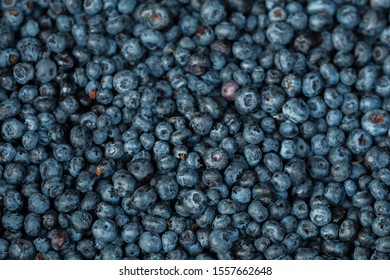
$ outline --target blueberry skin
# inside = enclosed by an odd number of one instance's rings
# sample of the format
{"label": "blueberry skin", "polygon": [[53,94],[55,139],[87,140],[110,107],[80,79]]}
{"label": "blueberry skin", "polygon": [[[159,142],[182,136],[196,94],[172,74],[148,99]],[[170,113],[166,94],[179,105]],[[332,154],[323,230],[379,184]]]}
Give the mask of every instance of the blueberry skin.
{"label": "blueberry skin", "polygon": [[196,216],[200,214],[206,209],[207,203],[207,198],[205,194],[201,190],[197,189],[192,189],[194,190],[189,190],[185,195],[183,199],[183,206],[187,212]]}
{"label": "blueberry skin", "polygon": [[[0,28],[0,116],[1,125],[0,168],[4,231],[0,239],[0,258],[23,259],[41,258],[48,259],[235,259],[388,259],[388,219],[390,211],[388,197],[390,153],[388,148],[390,68],[386,2],[378,0],[343,3],[328,1],[310,1],[305,5],[295,2],[268,0],[262,4],[239,0],[188,1],[193,13],[188,14],[183,5],[144,3],[137,5],[136,1],[67,1],[50,5],[39,0],[35,9],[48,9],[48,14],[35,18],[26,1],[2,1],[4,23]],[[95,223],[106,220],[114,229],[107,231]],[[130,33],[125,28],[136,22]]]}
{"label": "blueberry skin", "polygon": [[349,245],[348,243],[332,240],[326,240],[322,245],[322,249],[328,256],[333,257],[339,258],[346,257],[348,254],[350,250]]}
{"label": "blueberry skin", "polygon": [[310,72],[303,77],[302,84],[302,92],[305,96],[310,97],[317,95],[321,92],[323,85],[322,79],[321,78],[319,74],[315,72]]}
{"label": "blueberry skin", "polygon": [[262,157],[262,153],[260,149],[257,145],[255,145],[249,144],[251,145],[246,145],[244,149],[244,155],[248,164],[249,165],[253,167],[259,164],[260,161]]}
{"label": "blueberry skin", "polygon": [[388,169],[384,168],[383,168],[379,170],[378,173],[379,180],[383,182],[385,185],[389,186],[390,180],[390,173]]}
{"label": "blueberry skin", "polygon": [[287,191],[290,188],[291,184],[291,180],[290,176],[286,173],[284,172],[278,171],[273,174],[271,179],[270,182],[272,184],[276,191],[281,192]]}
{"label": "blueberry skin", "polygon": [[390,162],[390,155],[387,149],[383,149],[378,147],[379,146],[373,146],[375,147],[371,147],[365,155],[365,165],[372,170],[379,170],[382,168],[387,167]]}
{"label": "blueberry skin", "polygon": [[222,170],[226,168],[229,162],[228,161],[228,157],[226,153],[223,149],[213,148],[207,150],[203,158],[204,162],[208,168],[213,168],[218,170]]}
{"label": "blueberry skin", "polygon": [[58,177],[53,177],[43,182],[41,186],[42,193],[46,196],[53,198],[57,196],[62,193],[65,188],[65,184],[62,178]]}
{"label": "blueberry skin", "polygon": [[343,101],[343,98],[341,94],[336,91],[337,90],[330,88],[328,88],[324,90],[324,100],[325,102],[330,108],[335,109],[339,108],[341,105]]}
{"label": "blueberry skin", "polygon": [[268,206],[269,216],[270,219],[274,219],[278,221],[282,220],[285,217],[290,213],[291,207],[290,203],[285,199],[283,198],[278,198],[272,203]]}
{"label": "blueberry skin", "polygon": [[344,68],[340,73],[340,81],[346,85],[354,85],[357,80],[357,74],[355,69],[353,68]]}
{"label": "blueberry skin", "polygon": [[48,252],[50,248],[50,244],[48,239],[44,237],[37,237],[33,242],[35,247],[37,251],[42,253],[46,253]]}
{"label": "blueberry skin", "polygon": [[324,195],[330,203],[332,205],[338,205],[344,200],[345,196],[344,190],[340,184],[336,182],[331,182],[326,186]]}
{"label": "blueberry skin", "polygon": [[298,98],[292,98],[285,102],[282,109],[284,115],[290,120],[295,123],[302,123],[306,121],[309,117],[309,108],[305,102],[302,99]]}
{"label": "blueberry skin", "polygon": [[35,213],[30,213],[28,214],[27,214],[24,220],[24,230],[28,236],[32,236],[33,237],[38,236],[41,232],[42,228],[41,221],[41,216]]}
{"label": "blueberry skin", "polygon": [[29,211],[30,211],[37,214],[42,214],[46,212],[50,207],[50,202],[48,197],[40,193],[35,193],[31,195],[28,200],[28,207]]}
{"label": "blueberry skin", "polygon": [[389,235],[390,229],[390,217],[388,216],[378,215],[373,221],[372,226],[372,230],[377,236],[382,237]]}
{"label": "blueberry skin", "polygon": [[6,210],[13,212],[21,210],[23,206],[23,202],[21,194],[18,191],[14,190],[10,190],[6,192],[3,198],[3,203]]}
{"label": "blueberry skin", "polygon": [[375,242],[375,248],[378,252],[382,253],[386,253],[387,255],[390,251],[389,245],[390,243],[390,239],[387,235],[386,237],[382,237],[378,238]]}
{"label": "blueberry skin", "polygon": [[213,1],[208,1],[202,5],[200,13],[203,20],[207,25],[213,25],[217,24],[226,16],[226,12],[224,7],[219,1],[211,0]]}
{"label": "blueberry skin", "polygon": [[355,86],[358,90],[367,92],[371,90],[374,86],[378,74],[376,68],[372,67],[374,66],[369,65],[362,68],[361,69],[358,73],[358,78],[355,84]]}
{"label": "blueberry skin", "polygon": [[142,220],[142,224],[145,230],[154,233],[161,233],[165,231],[167,226],[166,222],[163,218],[157,217],[155,217],[151,215],[146,215]]}
{"label": "blueberry skin", "polygon": [[386,21],[382,13],[378,12],[375,10],[368,10],[364,15],[359,25],[359,28],[362,33],[367,36],[373,36],[378,34],[384,29],[386,25]]}
{"label": "blueberry skin", "polygon": [[328,156],[329,162],[334,165],[335,165],[340,162],[347,163],[348,165],[351,160],[352,156],[350,151],[344,147],[335,147],[330,150]]}
{"label": "blueberry skin", "polygon": [[293,252],[301,246],[302,241],[298,234],[294,233],[290,233],[286,235],[282,243],[285,246],[287,253],[291,253]]}
{"label": "blueberry skin", "polygon": [[273,114],[279,112],[282,107],[285,100],[285,95],[283,91],[280,87],[276,86],[271,86],[263,88],[260,96],[261,102],[261,109],[271,114]]}
{"label": "blueberry skin", "polygon": [[[360,99],[359,106],[360,110],[364,113],[366,113],[372,110],[379,109],[380,109],[382,102],[382,101],[379,96],[371,94],[365,94]],[[377,83],[380,84],[380,83],[381,82]]]}
{"label": "blueberry skin", "polygon": [[235,253],[235,257],[239,259],[245,260],[249,260],[253,259],[255,255],[255,251],[256,251],[253,245],[247,241],[245,240],[238,240],[240,241],[236,242],[233,248],[233,252]]}
{"label": "blueberry skin", "polygon": [[213,126],[213,121],[210,115],[206,113],[198,113],[194,115],[191,120],[191,126],[194,132],[199,135],[202,136],[209,134]]}
{"label": "blueberry skin", "polygon": [[53,33],[47,38],[46,43],[47,48],[52,52],[57,54],[63,52],[66,48],[66,40],[62,33]]}
{"label": "blueberry skin", "polygon": [[333,45],[337,50],[341,51],[348,52],[352,50],[356,41],[356,39],[353,32],[342,25],[339,25],[333,30],[332,35],[332,39]]}
{"label": "blueberry skin", "polygon": [[36,252],[35,247],[31,241],[23,239],[17,239],[12,241],[9,245],[9,249],[8,253],[10,259],[19,260],[32,260],[34,257]]}
{"label": "blueberry skin", "polygon": [[331,223],[329,223],[320,228],[320,233],[321,237],[326,240],[335,240],[338,238],[339,234],[339,227],[337,224]]}
{"label": "blueberry skin", "polygon": [[318,232],[318,228],[315,224],[308,220],[300,220],[298,223],[296,232],[302,239],[303,240],[307,240],[317,236]]}
{"label": "blueberry skin", "polygon": [[237,187],[233,187],[231,196],[232,200],[237,202],[240,203],[248,203],[251,199],[251,193],[250,189],[241,187],[239,186],[235,186]]}
{"label": "blueberry skin", "polygon": [[13,142],[18,140],[18,139],[22,138],[25,128],[24,124],[18,120],[14,118],[9,118],[2,123],[1,130],[1,135],[4,140],[9,142]]}
{"label": "blueberry skin", "polygon": [[169,252],[173,251],[176,247],[178,242],[178,237],[176,233],[172,231],[167,231],[163,233],[161,238],[162,242],[162,247],[165,252]]}
{"label": "blueberry skin", "polygon": [[139,39],[134,38],[130,38],[126,43],[121,46],[120,52],[125,59],[129,62],[133,63],[139,61],[143,56],[145,51]]}
{"label": "blueberry skin", "polygon": [[64,213],[70,212],[74,210],[78,207],[80,202],[79,199],[79,192],[75,190],[71,189],[68,189],[56,197],[54,201],[54,205],[57,210],[61,212],[66,212]]}
{"label": "blueberry skin", "polygon": [[310,216],[311,221],[316,225],[321,227],[326,225],[330,222],[332,218],[330,209],[328,207],[322,206],[318,206],[316,207],[311,209]]}
{"label": "blueberry skin", "polygon": [[22,85],[23,85],[27,83],[34,78],[34,69],[32,65],[28,63],[19,63],[15,65],[13,69],[13,75],[16,81],[17,82]]}
{"label": "blueberry skin", "polygon": [[142,228],[140,224],[133,222],[126,224],[123,228],[121,234],[121,238],[122,238],[124,242],[129,243],[135,242],[138,238],[142,232]]}
{"label": "blueberry skin", "polygon": [[110,242],[114,241],[117,237],[117,231],[116,226],[112,220],[108,219],[98,219],[93,223],[92,228],[92,233],[95,238],[104,242]]}
{"label": "blueberry skin", "polygon": [[39,61],[38,62],[35,67],[35,75],[38,80],[43,83],[49,82],[50,81],[54,79],[57,74],[57,67],[55,63],[52,60],[48,59],[43,59]]}
{"label": "blueberry skin", "polygon": [[368,132],[371,136],[377,136],[382,135],[386,133],[390,127],[390,116],[386,111],[380,110],[374,110],[367,112],[363,117],[361,121],[362,128]]}
{"label": "blueberry skin", "polygon": [[4,228],[8,230],[15,231],[20,230],[23,226],[24,217],[19,213],[15,212],[16,213],[7,211],[3,213],[2,220],[1,222],[3,227]]}
{"label": "blueberry skin", "polygon": [[234,56],[239,59],[242,60],[250,59],[253,55],[254,52],[253,49],[252,45],[250,43],[243,41],[239,41],[234,43],[233,44],[232,51]]}
{"label": "blueberry skin", "polygon": [[145,231],[140,235],[138,243],[140,247],[140,249],[146,253],[155,253],[159,251],[162,247],[162,243],[161,238],[158,234]]}
{"label": "blueberry skin", "polygon": [[269,220],[264,223],[262,230],[263,235],[268,238],[273,242],[282,242],[285,236],[285,230],[282,225],[278,222],[273,220]]}
{"label": "blueberry skin", "polygon": [[268,25],[266,32],[267,39],[273,44],[278,45],[285,45],[289,43],[292,39],[294,34],[294,30],[293,29],[289,24],[282,22],[273,22]]}
{"label": "blueberry skin", "polygon": [[229,228],[224,228],[226,229],[216,229],[211,232],[209,237],[211,250],[212,250],[217,253],[225,253],[229,251],[232,247],[233,246],[233,242],[237,240],[238,237],[233,229]]}
{"label": "blueberry skin", "polygon": [[343,5],[337,10],[337,14],[336,14],[338,22],[339,22],[349,29],[352,29],[358,25],[360,21],[360,16],[356,7],[352,5]]}

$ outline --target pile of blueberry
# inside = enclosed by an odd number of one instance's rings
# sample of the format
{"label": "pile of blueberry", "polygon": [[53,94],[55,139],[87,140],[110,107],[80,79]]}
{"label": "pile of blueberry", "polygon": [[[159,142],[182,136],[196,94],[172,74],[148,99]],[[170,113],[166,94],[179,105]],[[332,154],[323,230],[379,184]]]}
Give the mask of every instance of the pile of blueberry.
{"label": "pile of blueberry", "polygon": [[0,0],[0,259],[197,259],[390,259],[390,0],[384,0],[101,0]]}

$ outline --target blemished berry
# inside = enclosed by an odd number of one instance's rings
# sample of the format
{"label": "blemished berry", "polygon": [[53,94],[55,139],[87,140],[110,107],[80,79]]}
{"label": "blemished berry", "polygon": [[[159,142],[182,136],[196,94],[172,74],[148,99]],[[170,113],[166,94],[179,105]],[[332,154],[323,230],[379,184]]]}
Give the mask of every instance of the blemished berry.
{"label": "blemished berry", "polygon": [[236,82],[232,81],[230,81],[224,84],[223,85],[221,89],[221,95],[226,99],[229,101],[234,101],[236,96],[236,92],[239,88],[239,86]]}

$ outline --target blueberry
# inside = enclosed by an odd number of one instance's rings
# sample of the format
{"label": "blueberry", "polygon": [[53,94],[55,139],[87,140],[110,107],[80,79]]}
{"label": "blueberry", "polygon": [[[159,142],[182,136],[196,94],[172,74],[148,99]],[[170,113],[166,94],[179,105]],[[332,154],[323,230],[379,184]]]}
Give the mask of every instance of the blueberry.
{"label": "blueberry", "polygon": [[204,157],[204,162],[208,168],[214,168],[218,170],[222,170],[225,169],[228,164],[228,158],[226,153],[224,150],[216,148],[212,148],[214,149],[208,149]]}
{"label": "blueberry", "polygon": [[126,43],[121,46],[120,52],[125,59],[130,62],[134,62],[138,61],[143,57],[144,53],[145,52],[143,47],[140,43],[139,39],[133,38],[129,39],[131,40],[126,41]]}
{"label": "blueberry", "polygon": [[41,219],[40,215],[39,215],[35,213],[28,213],[24,220],[24,230],[28,236],[38,236],[41,232],[42,228]]}
{"label": "blueberry", "polygon": [[348,243],[340,242],[341,241],[325,240],[322,246],[323,251],[328,255],[332,257],[338,257],[338,258],[342,257],[346,257],[349,252],[350,249],[349,248]]}
{"label": "blueberry", "polygon": [[380,110],[374,110],[367,112],[363,117],[361,123],[363,129],[367,131],[370,135],[375,136],[381,135],[386,133],[387,132],[389,128],[390,116],[386,111]]}
{"label": "blueberry", "polygon": [[50,244],[48,239],[44,237],[37,237],[33,242],[35,247],[37,251],[43,253],[47,253],[49,250],[51,245]]}
{"label": "blueberry", "polygon": [[117,237],[117,231],[116,226],[112,220],[108,219],[98,219],[93,223],[92,228],[92,233],[95,238],[104,242],[110,242],[114,241]]}
{"label": "blueberry", "polygon": [[2,227],[8,230],[15,231],[20,230],[23,226],[24,217],[20,214],[21,213],[5,211],[2,218]]}
{"label": "blueberry", "polygon": [[251,197],[251,193],[250,189],[241,187],[239,186],[235,186],[237,187],[233,187],[232,192],[232,197],[231,195],[232,200],[237,202],[240,203],[247,203],[250,201]]}
{"label": "blueberry", "polygon": [[268,238],[273,242],[282,242],[285,236],[285,230],[282,225],[278,222],[273,220],[269,220],[265,222],[262,229],[263,235]]}
{"label": "blueberry", "polygon": [[388,216],[384,216],[380,215],[373,220],[372,227],[373,232],[378,236],[383,237],[388,235],[390,230],[390,220]]}
{"label": "blueberry", "polygon": [[35,247],[31,241],[23,239],[17,239],[12,241],[9,245],[9,249],[8,253],[10,259],[19,260],[31,260],[34,258],[36,251]]}
{"label": "blueberry", "polygon": [[282,243],[284,245],[286,253],[291,253],[295,251],[299,248],[302,243],[302,241],[300,237],[295,233],[291,233],[287,234]]}
{"label": "blueberry", "polygon": [[239,42],[235,42],[232,47],[232,51],[234,56],[239,59],[242,60],[250,59],[253,55],[253,49],[252,45],[248,42],[244,41],[237,41]]}
{"label": "blueberry", "polygon": [[50,207],[50,202],[48,197],[42,194],[38,193],[35,193],[31,195],[28,200],[28,207],[29,211],[30,211],[37,214],[42,214],[46,212]]}
{"label": "blueberry", "polygon": [[209,237],[211,250],[212,250],[217,253],[225,253],[229,250],[230,250],[233,245],[233,243],[237,238],[235,233],[232,229],[228,228],[226,229],[216,229],[211,232]]}
{"label": "blueberry", "polygon": [[356,88],[361,91],[369,91],[374,87],[374,83],[377,78],[377,69],[372,66],[365,66],[358,72],[358,76],[357,80],[355,84]]}
{"label": "blueberry", "polygon": [[251,125],[247,125],[246,127],[245,125],[243,132],[243,136],[247,143],[255,145],[259,144],[263,139],[264,138],[264,134],[262,130],[256,125],[250,126]]}
{"label": "blueberry", "polygon": [[251,166],[255,166],[259,164],[262,157],[262,153],[260,149],[257,145],[251,144],[247,145],[246,145],[244,149],[244,153],[247,163]]}
{"label": "blueberry", "polygon": [[54,201],[54,205],[57,210],[61,212],[66,212],[64,213],[70,212],[76,209],[79,205],[79,192],[73,189],[68,189],[56,197]]}
{"label": "blueberry", "polygon": [[3,203],[6,210],[13,212],[21,210],[23,206],[23,202],[21,194],[18,191],[14,190],[10,190],[6,192],[3,198]]}
{"label": "blueberry", "polygon": [[282,219],[288,215],[291,209],[291,207],[290,203],[286,200],[282,198],[279,198],[276,200],[268,206],[269,216],[272,219],[278,220],[278,221]]}
{"label": "blueberry", "polygon": [[310,97],[314,96],[319,94],[322,89],[323,85],[322,79],[320,77],[318,73],[314,72],[310,72],[303,77],[302,84],[302,92],[305,96]]}
{"label": "blueberry", "polygon": [[185,193],[183,200],[183,206],[189,214],[197,215],[201,214],[205,209],[207,204],[207,198],[205,194],[200,190],[196,189],[192,190],[189,190],[189,191]]}
{"label": "blueberry", "polygon": [[375,242],[375,248],[378,252],[383,253],[389,253],[389,241],[390,241],[388,236],[386,237],[382,237],[378,238]]}
{"label": "blueberry", "polygon": [[387,150],[388,149],[384,149],[377,147],[379,146],[373,146],[375,147],[371,147],[365,155],[365,165],[369,168],[373,170],[379,170],[384,167],[388,165],[390,161],[390,156]]}
{"label": "blueberry", "polygon": [[152,253],[159,252],[162,247],[162,243],[161,238],[158,234],[145,231],[147,232],[142,233],[139,238],[139,243],[140,249],[146,253]]}
{"label": "blueberry", "polygon": [[261,93],[261,109],[269,113],[275,113],[279,112],[282,107],[285,100],[285,96],[283,91],[280,87],[276,86],[274,86],[264,87]]}
{"label": "blueberry", "polygon": [[233,252],[235,253],[236,258],[244,260],[249,260],[253,259],[255,255],[255,251],[256,251],[253,245],[247,241],[243,240],[238,240],[240,241],[236,242],[233,248]]}
{"label": "blueberry", "polygon": [[224,6],[218,1],[211,0],[213,1],[208,1],[204,4],[202,5],[201,10],[201,16],[205,23],[209,25],[214,25],[218,23],[226,16],[226,12]]}
{"label": "blueberry", "polygon": [[301,99],[297,98],[292,98],[285,102],[282,109],[283,109],[283,114],[290,120],[295,123],[302,123],[306,121],[309,117],[309,108],[307,104]]}
{"label": "blueberry", "polygon": [[22,138],[25,129],[25,125],[21,122],[18,120],[14,118],[9,118],[3,122],[1,128],[1,132],[2,138],[6,141],[13,142],[21,138]]}
{"label": "blueberry", "polygon": [[213,125],[213,121],[209,114],[205,113],[200,113],[194,115],[191,120],[191,126],[194,132],[199,135],[203,136],[208,134],[211,130]]}
{"label": "blueberry", "polygon": [[55,64],[52,60],[48,59],[43,59],[37,62],[35,69],[35,75],[38,80],[43,83],[49,82],[50,81],[54,79],[57,74],[57,68]]}
{"label": "blueberry", "polygon": [[272,44],[279,45],[285,45],[289,43],[292,39],[294,34],[294,30],[293,29],[288,23],[282,22],[273,22],[268,25],[266,33],[268,39]]}
{"label": "blueberry", "polygon": [[371,256],[371,260],[388,260],[389,258],[387,254],[381,253],[377,251],[374,251],[372,255]]}
{"label": "blueberry", "polygon": [[311,209],[310,216],[311,221],[316,225],[319,226],[324,226],[328,224],[331,220],[332,219],[331,212],[329,208],[324,206],[318,206],[316,207]]}
{"label": "blueberry", "polygon": [[317,257],[318,259],[318,253],[316,249],[317,248],[311,248],[301,247],[297,249],[294,255],[294,259],[297,260],[316,260]]}
{"label": "blueberry", "polygon": [[318,228],[315,224],[308,220],[302,220],[298,222],[296,233],[304,240],[307,240],[317,236],[318,232]]}
{"label": "blueberry", "polygon": [[[335,48],[340,51],[348,52],[352,50],[354,46],[356,39],[353,32],[342,25],[339,25],[333,30],[332,35],[332,41]],[[341,11],[340,14],[342,13]]]}
{"label": "blueberry", "polygon": [[390,69],[386,1],[312,1],[308,2],[268,0],[261,4],[243,0],[169,1],[162,3],[139,3],[135,1],[67,0],[62,3],[38,1],[33,9],[26,1],[2,1],[3,23],[0,29],[0,113],[2,142],[0,146],[0,193],[4,210],[1,217],[4,230],[0,235],[0,259],[301,259],[388,259],[389,175],[390,154],[388,150]]}

